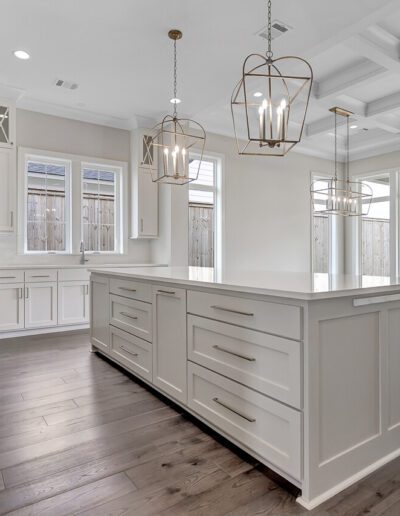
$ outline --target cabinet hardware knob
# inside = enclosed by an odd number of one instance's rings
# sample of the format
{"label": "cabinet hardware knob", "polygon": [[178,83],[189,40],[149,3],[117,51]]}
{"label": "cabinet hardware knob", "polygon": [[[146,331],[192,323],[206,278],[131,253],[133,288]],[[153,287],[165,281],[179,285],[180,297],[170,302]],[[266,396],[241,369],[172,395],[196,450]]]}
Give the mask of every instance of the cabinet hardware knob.
{"label": "cabinet hardware knob", "polygon": [[213,349],[214,348],[220,351],[237,357],[251,362],[255,362],[256,360],[256,358],[241,354],[222,347],[218,345],[213,345]]}
{"label": "cabinet hardware knob", "polygon": [[254,316],[254,313],[237,310],[225,307],[214,305],[210,306],[210,308],[217,310],[224,311],[237,314],[251,317]]}
{"label": "cabinet hardware knob", "polygon": [[254,418],[243,413],[242,413],[236,409],[225,402],[218,399],[220,398],[216,397],[212,400],[216,403],[220,405],[231,412],[234,413],[249,422],[256,422],[256,418]]}

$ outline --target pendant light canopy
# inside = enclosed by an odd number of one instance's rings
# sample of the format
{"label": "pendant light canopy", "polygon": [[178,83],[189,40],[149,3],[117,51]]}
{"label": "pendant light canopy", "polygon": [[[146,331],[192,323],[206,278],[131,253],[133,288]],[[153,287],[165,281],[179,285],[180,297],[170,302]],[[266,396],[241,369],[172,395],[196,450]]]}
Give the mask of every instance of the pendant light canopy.
{"label": "pendant light canopy", "polygon": [[[174,107],[173,115],[167,115],[144,137],[143,144],[148,156],[153,156],[153,152],[158,154],[158,160],[151,159],[149,166],[153,182],[181,185],[197,180],[202,159],[206,136],[204,129],[200,124],[192,120],[178,117],[177,110],[177,105],[181,102],[177,95],[177,51],[176,47],[177,41],[182,38],[182,32],[175,29],[169,31],[168,36],[174,43],[174,89],[171,101]],[[189,149],[196,149],[196,154],[200,154],[200,159],[196,160],[197,166],[189,166]]]}
{"label": "pendant light canopy", "polygon": [[283,156],[301,140],[308,106],[313,78],[312,69],[308,62],[301,58],[291,56],[274,58],[271,47],[272,37],[271,14],[271,0],[268,0],[268,48],[265,56],[258,54],[251,54],[244,61],[242,73],[242,77],[232,93],[231,106],[235,135],[239,154],[250,155]]}
{"label": "pendant light canopy", "polygon": [[[334,107],[329,110],[335,114],[335,176],[327,181],[327,186],[319,187],[322,181],[318,180],[314,181],[311,186],[311,193],[314,211],[320,213],[347,216],[359,216],[368,215],[369,210],[373,194],[371,187],[367,184],[362,182],[350,180],[349,165],[349,130],[350,118],[353,113],[344,109],[338,107]],[[339,179],[338,170],[338,126],[337,122],[338,116],[345,117],[346,121],[346,155],[344,164],[343,179]]]}

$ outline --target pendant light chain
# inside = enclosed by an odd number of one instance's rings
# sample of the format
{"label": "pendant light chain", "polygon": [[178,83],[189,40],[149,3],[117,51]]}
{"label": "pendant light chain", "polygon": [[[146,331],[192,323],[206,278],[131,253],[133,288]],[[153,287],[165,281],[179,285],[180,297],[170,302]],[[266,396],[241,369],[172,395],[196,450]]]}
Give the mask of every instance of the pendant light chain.
{"label": "pendant light chain", "polygon": [[272,49],[272,27],[271,16],[272,4],[271,0],[268,0],[267,4],[268,10],[268,29],[267,27],[268,33],[268,49],[266,55],[268,59],[272,59],[273,54]]}
{"label": "pendant light chain", "polygon": [[337,141],[337,114],[335,111],[335,153],[334,151],[335,159],[335,182],[337,179]]}
{"label": "pendant light chain", "polygon": [[[175,38],[174,43],[174,98],[176,101],[177,97],[177,41]],[[177,116],[177,103],[175,100],[174,106],[174,110],[173,115],[175,119]]]}
{"label": "pendant light chain", "polygon": [[349,116],[347,116],[346,121],[346,130],[347,134],[346,139],[346,151],[347,155],[346,164],[346,179],[348,183],[350,180],[349,172],[350,160],[350,143],[349,124]]}

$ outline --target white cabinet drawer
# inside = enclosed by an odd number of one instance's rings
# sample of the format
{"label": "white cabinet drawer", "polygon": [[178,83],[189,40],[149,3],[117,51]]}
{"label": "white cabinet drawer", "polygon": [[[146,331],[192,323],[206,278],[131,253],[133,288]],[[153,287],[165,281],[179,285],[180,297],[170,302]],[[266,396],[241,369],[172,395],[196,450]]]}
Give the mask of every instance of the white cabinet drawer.
{"label": "white cabinet drawer", "polygon": [[301,480],[301,414],[297,411],[232,381],[195,364],[188,362],[188,403],[190,408],[204,418],[248,449],[297,480]]}
{"label": "white cabinet drawer", "polygon": [[24,282],[24,271],[22,270],[0,270],[0,284],[13,283],[17,283]]}
{"label": "white cabinet drawer", "polygon": [[33,269],[31,270],[25,270],[25,282],[44,282],[57,281],[57,269]]}
{"label": "white cabinet drawer", "polygon": [[207,293],[195,291],[188,291],[188,311],[189,313],[223,321],[241,326],[291,338],[300,340],[302,338],[301,311],[300,307],[276,303],[269,302],[211,293]]}
{"label": "white cabinet drawer", "polygon": [[87,269],[83,268],[79,269],[58,269],[58,279],[60,282],[63,281],[89,281],[90,277],[90,273]]}
{"label": "white cabinet drawer", "polygon": [[131,299],[135,299],[146,302],[151,303],[151,288],[150,284],[130,280],[122,279],[110,279],[110,293],[126,297]]}
{"label": "white cabinet drawer", "polygon": [[111,350],[111,354],[131,371],[139,375],[149,381],[152,381],[152,348],[151,344],[117,328],[111,327],[110,330]]}
{"label": "white cabinet drawer", "polygon": [[188,358],[193,361],[214,371],[297,408],[301,408],[301,383],[300,379],[301,355],[301,343],[275,336],[200,317],[189,315],[188,320]]}
{"label": "white cabinet drawer", "polygon": [[110,324],[135,335],[150,342],[152,341],[152,305],[144,302],[129,299],[114,295],[110,295]]}

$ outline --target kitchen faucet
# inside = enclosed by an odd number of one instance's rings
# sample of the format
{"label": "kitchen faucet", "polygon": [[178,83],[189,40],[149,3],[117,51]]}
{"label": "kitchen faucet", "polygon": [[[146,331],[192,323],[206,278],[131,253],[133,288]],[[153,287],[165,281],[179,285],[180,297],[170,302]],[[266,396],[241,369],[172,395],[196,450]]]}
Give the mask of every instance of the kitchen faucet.
{"label": "kitchen faucet", "polygon": [[85,246],[83,241],[81,241],[80,246],[80,251],[81,255],[80,258],[80,264],[84,265],[86,261],[87,263],[89,260],[85,258]]}

